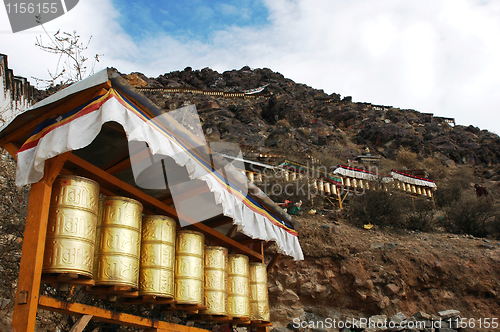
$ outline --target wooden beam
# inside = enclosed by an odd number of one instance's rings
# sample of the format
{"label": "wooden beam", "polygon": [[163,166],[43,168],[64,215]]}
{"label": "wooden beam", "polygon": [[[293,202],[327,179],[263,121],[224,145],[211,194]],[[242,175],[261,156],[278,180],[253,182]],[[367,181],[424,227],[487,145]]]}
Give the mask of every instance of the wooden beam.
{"label": "wooden beam", "polygon": [[91,315],[93,320],[114,324],[122,325],[142,329],[163,329],[167,331],[192,332],[206,332],[208,331],[199,328],[180,325],[141,317],[128,314],[115,312],[108,310],[82,304],[63,301],[41,295],[39,301],[39,308],[42,309],[57,312],[74,316]]}
{"label": "wooden beam", "polygon": [[4,144],[3,145],[2,147],[11,155],[13,159],[17,161],[17,153],[20,147],[18,144],[12,142],[8,142]]}
{"label": "wooden beam", "polygon": [[47,183],[51,186],[59,174],[63,167],[66,161],[71,153],[67,152],[65,153],[57,156],[49,160],[45,165],[49,167],[48,168],[43,171],[46,173],[47,179]]}
{"label": "wooden beam", "polygon": [[236,233],[237,229],[237,225],[233,225],[229,230],[226,235],[226,236],[230,238]]}
{"label": "wooden beam", "polygon": [[222,226],[233,222],[233,219],[229,217],[225,217],[224,215],[224,217],[209,224],[210,227],[214,228]]}
{"label": "wooden beam", "polygon": [[44,177],[38,182],[31,186],[28,209],[23,244],[20,267],[12,325],[12,331],[21,332],[35,331],[36,315],[42,271],[46,235],[50,201],[53,180],[52,178],[54,174],[58,174],[62,165],[61,160],[65,157],[61,157],[46,161]]}
{"label": "wooden beam", "polygon": [[174,197],[169,197],[171,198],[168,198],[162,201],[164,204],[169,205],[173,204],[174,203],[173,198]]}
{"label": "wooden beam", "polygon": [[140,201],[146,209],[160,213],[173,218],[177,220],[181,218],[191,224],[192,229],[202,232],[211,239],[214,244],[227,246],[232,248],[235,252],[247,255],[253,261],[262,261],[262,255],[218,232],[210,227],[187,216],[171,207],[128,184],[109,174],[103,170],[71,153],[65,165],[69,169],[73,169],[80,175],[97,181],[101,187],[113,193],[120,191],[120,194]]}
{"label": "wooden beam", "polygon": [[112,84],[109,81],[98,86],[76,94],[64,102],[49,110],[42,115],[32,120],[13,132],[7,135],[0,140],[0,146],[2,146],[6,143],[10,142],[14,142],[27,136],[34,131],[37,125],[44,121],[52,118],[57,115],[61,115],[79,106],[88,100],[108,91]]}
{"label": "wooden beam", "polygon": [[120,173],[122,171],[131,167],[131,163],[129,158],[128,158],[124,160],[111,167],[106,169],[106,172],[113,175]]}
{"label": "wooden beam", "polygon": [[88,324],[92,318],[94,316],[90,315],[84,315],[80,317],[70,330],[69,332],[82,332]]}
{"label": "wooden beam", "polygon": [[269,241],[265,243],[263,249],[265,250],[271,246],[274,242],[275,241]]}
{"label": "wooden beam", "polygon": [[117,174],[115,173],[110,172],[110,168],[111,169],[117,165],[122,162],[126,159],[129,159],[129,152],[127,149],[127,151],[123,153],[112,161],[106,165],[102,167],[101,168],[105,170],[109,173],[112,174]]}
{"label": "wooden beam", "polygon": [[273,268],[279,259],[282,255],[281,253],[275,253],[272,258],[270,262],[268,264],[266,270],[267,268],[267,273],[270,273]]}
{"label": "wooden beam", "polygon": [[244,245],[252,245],[256,242],[261,240],[257,239],[249,238],[251,239],[248,239],[240,241],[238,242]]}

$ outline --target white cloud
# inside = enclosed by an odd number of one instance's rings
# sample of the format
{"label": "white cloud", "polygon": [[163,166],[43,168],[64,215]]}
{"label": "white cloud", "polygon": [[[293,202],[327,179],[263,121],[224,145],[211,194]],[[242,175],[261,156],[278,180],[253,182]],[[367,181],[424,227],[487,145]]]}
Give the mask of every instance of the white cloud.
{"label": "white cloud", "polygon": [[[304,83],[327,92],[353,96],[354,100],[414,109],[442,116],[455,117],[460,124],[477,126],[500,132],[497,108],[500,104],[500,34],[500,3],[471,0],[416,1],[382,0],[377,2],[365,0],[340,1],[324,0],[265,0],[269,13],[269,25],[260,28],[250,27],[216,31],[211,39],[206,41],[181,40],[160,32],[136,42],[119,27],[119,17],[110,0],[83,0],[69,13],[47,24],[50,29],[76,30],[84,37],[93,36],[90,53],[104,53],[103,65],[116,67],[123,72],[140,71],[151,77],[188,66],[195,68],[210,67],[221,72],[246,65],[253,67],[267,67],[279,72],[299,83]],[[9,55],[10,66],[20,76],[41,76],[53,61],[50,55],[41,53],[33,47],[35,34],[15,34],[3,33],[0,37],[2,47],[0,51]],[[8,31],[5,13],[0,10],[0,31]],[[200,8],[200,16],[205,18],[211,14]]]}

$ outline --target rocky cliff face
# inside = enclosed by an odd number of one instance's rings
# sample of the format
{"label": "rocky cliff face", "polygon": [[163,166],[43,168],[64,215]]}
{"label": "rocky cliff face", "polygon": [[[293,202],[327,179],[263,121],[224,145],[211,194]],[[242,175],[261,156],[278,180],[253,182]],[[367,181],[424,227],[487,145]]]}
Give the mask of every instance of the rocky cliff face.
{"label": "rocky cliff face", "polygon": [[344,159],[358,154],[367,146],[373,154],[392,159],[399,147],[407,147],[421,156],[434,156],[447,163],[492,165],[500,162],[500,139],[497,135],[475,127],[454,126],[444,119],[425,113],[366,103],[353,103],[350,97],[341,98],[338,94],[329,94],[302,84],[298,84],[269,69],[253,69],[245,68],[219,73],[210,69],[194,70],[188,67],[182,71],[167,73],[156,78],[148,78],[138,72],[126,76],[134,86],[145,88],[166,88],[187,87],[195,89],[238,92],[269,84],[261,96],[254,99],[239,98],[227,99],[188,93],[176,94],[160,92],[145,92],[162,108],[173,109],[187,103],[195,103],[203,121],[203,127],[209,139],[230,141],[251,145],[265,146],[283,151],[298,151],[312,154],[331,155]]}

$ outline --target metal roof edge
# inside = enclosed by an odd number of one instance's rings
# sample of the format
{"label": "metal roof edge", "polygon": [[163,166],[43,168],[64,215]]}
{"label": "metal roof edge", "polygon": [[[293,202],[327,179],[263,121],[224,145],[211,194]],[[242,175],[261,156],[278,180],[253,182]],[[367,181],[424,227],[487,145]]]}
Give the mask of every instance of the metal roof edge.
{"label": "metal roof edge", "polygon": [[28,111],[40,108],[62,99],[68,96],[72,95],[90,88],[104,83],[109,80],[109,68],[106,68],[93,75],[88,77],[83,80],[73,84],[66,88],[46,98],[35,104],[26,111]]}

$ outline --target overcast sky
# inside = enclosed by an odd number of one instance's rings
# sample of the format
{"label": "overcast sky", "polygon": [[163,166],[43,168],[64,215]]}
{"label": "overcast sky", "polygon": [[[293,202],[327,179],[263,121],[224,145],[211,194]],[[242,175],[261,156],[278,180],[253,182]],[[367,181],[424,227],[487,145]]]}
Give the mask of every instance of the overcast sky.
{"label": "overcast sky", "polygon": [[[152,77],[189,66],[198,69],[209,67],[220,72],[247,66],[254,68],[270,68],[299,83],[303,83],[326,92],[352,96],[354,101],[386,105],[455,118],[458,124],[477,126],[500,134],[500,1],[491,0],[291,0],[165,1],[81,0],[75,8],[45,25],[48,32],[76,30],[85,40],[92,36],[88,55],[103,54],[97,68],[114,67],[123,73],[140,72]],[[9,67],[19,76],[48,78],[47,69],[54,70],[57,59],[54,55],[44,53],[35,47],[35,37],[43,33],[39,26],[13,35],[4,7],[0,7],[0,52],[9,55]]]}

